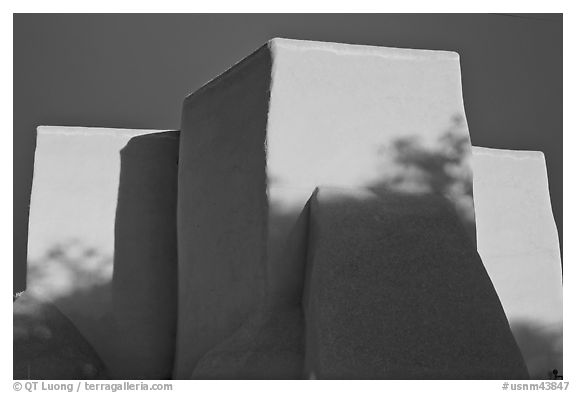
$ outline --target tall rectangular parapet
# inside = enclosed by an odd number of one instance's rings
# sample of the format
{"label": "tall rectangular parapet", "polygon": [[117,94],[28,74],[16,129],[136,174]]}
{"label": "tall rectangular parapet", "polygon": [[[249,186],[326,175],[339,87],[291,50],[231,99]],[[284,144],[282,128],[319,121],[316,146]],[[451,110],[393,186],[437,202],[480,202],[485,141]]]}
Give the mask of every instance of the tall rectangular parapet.
{"label": "tall rectangular parapet", "polygon": [[187,98],[184,102],[180,146],[178,235],[179,239],[179,315],[175,377],[186,378],[192,375],[195,365],[206,352],[233,333],[259,307],[298,303],[302,293],[305,260],[286,256],[287,241],[294,229],[298,215],[317,186],[365,188],[378,192],[438,193],[447,196],[454,204],[471,238],[475,237],[469,138],[462,99],[459,56],[452,52],[386,48],[329,43],[274,39]]}
{"label": "tall rectangular parapet", "polygon": [[173,131],[118,129],[78,127],[38,127],[38,131],[29,223],[27,292],[56,306],[78,329],[102,359],[111,378],[134,379],[158,379],[171,377],[172,373],[176,320],[176,201],[179,134]]}
{"label": "tall rectangular parapet", "polygon": [[473,147],[474,197],[477,221],[478,251],[500,298],[513,332],[525,359],[531,378],[546,379],[553,377],[552,370],[557,369],[562,375],[562,337],[563,333],[562,300],[562,270],[558,234],[551,208],[545,160],[543,153],[534,151],[515,151]]}

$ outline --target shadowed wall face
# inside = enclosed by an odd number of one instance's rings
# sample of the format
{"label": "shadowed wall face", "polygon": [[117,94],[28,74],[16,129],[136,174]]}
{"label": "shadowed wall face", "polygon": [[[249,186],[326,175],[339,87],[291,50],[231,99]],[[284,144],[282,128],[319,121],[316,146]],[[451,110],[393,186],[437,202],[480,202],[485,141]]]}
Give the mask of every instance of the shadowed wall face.
{"label": "shadowed wall face", "polygon": [[[284,277],[285,283],[292,291],[287,297],[293,300],[287,304],[267,302],[252,313],[239,329],[231,336],[213,348],[202,357],[195,368],[192,378],[211,379],[304,379],[304,321],[301,303],[308,249],[309,205],[307,204],[298,218],[290,234],[283,254],[284,264],[287,268]],[[290,225],[292,219],[290,215],[284,216],[278,213],[274,217],[276,224]]]}
{"label": "shadowed wall face", "polygon": [[266,115],[268,111],[271,58],[267,49],[263,48],[199,91],[187,98],[184,103],[181,133],[178,202],[178,246],[179,272],[178,336],[176,350],[175,378],[181,379],[190,378],[199,359],[209,350],[233,334],[256,308],[264,301],[266,258],[267,205],[265,167]]}
{"label": "shadowed wall face", "polygon": [[121,151],[121,167],[116,215],[113,286],[113,301],[116,341],[115,376],[122,379],[168,379],[172,376],[176,334],[177,300],[177,249],[176,216],[179,133],[173,131],[132,137]]}
{"label": "shadowed wall face", "polygon": [[306,335],[306,370],[308,375],[324,379],[525,379],[528,375],[520,352],[508,325],[502,306],[478,255],[458,219],[453,207],[441,197],[429,195],[423,196],[390,192],[378,195],[368,191],[321,188],[312,197],[310,211],[310,231],[305,301]]}
{"label": "shadowed wall face", "polygon": [[[148,135],[159,131],[62,127],[39,127],[30,218],[28,292],[51,302],[77,326],[105,363],[112,377],[134,371],[145,362],[144,373],[159,365],[138,352],[132,341],[153,335],[158,347],[165,345],[171,350],[170,336],[174,335],[175,313],[168,315],[174,306],[176,281],[175,230],[176,177],[178,150],[178,133],[153,138]],[[149,374],[155,377],[165,375],[172,362],[164,355],[163,371]],[[130,362],[119,362],[119,347],[128,351],[123,359],[130,358]],[[141,291],[145,288],[156,290],[155,294]],[[116,249],[115,237],[119,240],[120,249]],[[143,324],[154,319],[157,324]],[[150,251],[143,258],[143,250]],[[131,338],[125,339],[129,330]]]}
{"label": "shadowed wall face", "polygon": [[478,251],[498,293],[514,334],[526,361],[532,379],[551,379],[553,369],[558,369],[562,375],[562,312],[562,276],[560,252],[556,227],[551,209],[544,155],[539,152],[499,150],[473,147],[474,182],[474,196],[477,218],[478,240]]}

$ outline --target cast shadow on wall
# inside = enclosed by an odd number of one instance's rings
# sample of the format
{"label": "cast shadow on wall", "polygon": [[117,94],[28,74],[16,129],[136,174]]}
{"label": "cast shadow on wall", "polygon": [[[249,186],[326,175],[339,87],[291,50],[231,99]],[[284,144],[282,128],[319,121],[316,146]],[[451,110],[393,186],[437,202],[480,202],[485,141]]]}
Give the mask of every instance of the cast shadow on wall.
{"label": "cast shadow on wall", "polygon": [[110,377],[102,360],[102,354],[96,352],[90,343],[94,341],[110,341],[113,337],[111,329],[93,329],[94,326],[111,326],[111,315],[104,312],[111,306],[111,293],[110,274],[112,258],[84,245],[76,238],[51,247],[41,259],[29,264],[28,281],[35,284],[21,296],[16,299],[14,305],[14,343],[13,347],[14,379],[100,379]]}
{"label": "cast shadow on wall", "polygon": [[[563,337],[562,326],[548,327],[546,328],[535,321],[525,320],[511,320],[510,325],[516,340],[522,350],[525,361],[532,378],[537,379],[553,379],[562,378],[561,373],[563,369]],[[553,370],[559,370],[560,374],[554,375]]]}
{"label": "cast shadow on wall", "polygon": [[[57,308],[96,351],[106,369],[99,372],[108,378],[153,379],[171,378],[175,340],[177,296],[176,202],[177,198],[178,132],[164,132],[133,137],[120,152],[121,165],[115,222],[114,255],[105,255],[79,239],[66,239],[50,248],[41,260],[30,263],[27,278],[32,288],[41,288],[36,292],[39,300]],[[36,343],[32,352],[26,349],[33,338],[28,333],[14,334],[15,377],[33,377],[38,374],[49,380],[51,371],[55,378],[62,376],[56,370],[50,371],[49,362],[33,362],[34,358],[50,359],[59,354],[46,353],[47,346]],[[33,308],[30,315],[13,319],[23,333],[33,325],[46,324],[42,315],[36,315]],[[88,377],[70,370],[65,379]]]}
{"label": "cast shadow on wall", "polygon": [[453,204],[470,239],[476,245],[476,233],[473,200],[473,182],[470,141],[466,133],[459,131],[465,125],[464,118],[460,116],[454,116],[445,132],[432,143],[425,144],[422,140],[417,137],[398,138],[387,145],[382,146],[377,150],[381,158],[382,177],[377,181],[367,186],[377,194],[384,195],[390,191],[405,192],[409,194],[439,194],[444,196]]}
{"label": "cast shadow on wall", "polygon": [[[310,222],[310,200],[302,210],[287,209],[282,205],[272,202],[269,208],[269,236],[273,238],[272,242],[277,243],[287,234],[281,260],[274,262],[275,276],[282,277],[284,289],[278,293],[277,288],[268,288],[268,299],[245,322],[234,334],[205,354],[190,374],[192,378],[205,379],[294,379],[314,377],[304,371],[306,344],[304,330],[305,322],[302,300],[310,248],[309,240]],[[470,145],[467,137],[462,137],[460,127],[465,126],[462,117],[454,117],[446,132],[431,144],[426,144],[417,138],[396,139],[389,144],[378,149],[381,173],[378,180],[364,186],[378,196],[404,195],[408,198],[426,198],[426,194],[438,194],[446,197],[461,219],[462,231],[469,236],[470,249],[475,241],[475,229],[472,196],[472,179],[469,167]],[[369,200],[363,202],[353,201],[343,201],[354,209],[356,204],[371,204]]]}

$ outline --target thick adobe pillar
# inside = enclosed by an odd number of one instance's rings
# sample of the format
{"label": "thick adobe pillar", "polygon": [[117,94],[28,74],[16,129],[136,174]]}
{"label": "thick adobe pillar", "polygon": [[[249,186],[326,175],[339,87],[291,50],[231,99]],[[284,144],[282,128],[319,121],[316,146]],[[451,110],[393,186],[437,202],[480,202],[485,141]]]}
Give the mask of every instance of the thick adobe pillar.
{"label": "thick adobe pillar", "polygon": [[306,371],[309,376],[322,379],[526,379],[528,374],[521,354],[512,334],[497,294],[472,243],[467,237],[452,206],[441,196],[404,194],[393,192],[376,194],[369,191],[325,187],[318,190],[311,198],[308,258],[304,304],[306,325]]}

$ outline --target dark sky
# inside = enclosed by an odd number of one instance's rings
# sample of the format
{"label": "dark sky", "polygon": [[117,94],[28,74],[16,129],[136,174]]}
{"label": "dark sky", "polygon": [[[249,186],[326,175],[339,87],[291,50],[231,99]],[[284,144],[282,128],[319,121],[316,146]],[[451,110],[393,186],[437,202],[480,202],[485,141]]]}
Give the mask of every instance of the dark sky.
{"label": "dark sky", "polygon": [[173,129],[179,128],[182,99],[271,38],[277,37],[399,47],[452,50],[460,53],[466,113],[473,145],[486,147],[543,151],[546,156],[553,209],[560,235],[562,229],[562,15],[484,15],[434,14],[430,15],[368,14],[185,15],[72,15],[18,15],[14,16],[14,280],[16,291],[24,286],[29,196],[32,178],[36,125],[65,125]]}

